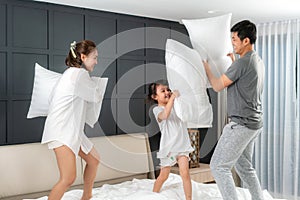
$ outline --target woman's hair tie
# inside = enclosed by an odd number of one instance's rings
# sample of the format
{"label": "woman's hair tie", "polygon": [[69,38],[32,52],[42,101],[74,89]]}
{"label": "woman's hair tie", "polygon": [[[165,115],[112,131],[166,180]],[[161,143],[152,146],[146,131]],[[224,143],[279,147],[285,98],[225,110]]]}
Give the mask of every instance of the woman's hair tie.
{"label": "woman's hair tie", "polygon": [[77,57],[75,53],[76,45],[76,41],[73,41],[70,45],[70,50],[72,54],[72,55],[75,59]]}

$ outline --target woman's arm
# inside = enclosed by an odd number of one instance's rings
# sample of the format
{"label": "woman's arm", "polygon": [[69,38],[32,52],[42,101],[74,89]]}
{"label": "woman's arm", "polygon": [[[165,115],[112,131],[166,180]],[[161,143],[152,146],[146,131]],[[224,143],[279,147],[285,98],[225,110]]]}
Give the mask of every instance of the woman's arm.
{"label": "woman's arm", "polygon": [[103,93],[103,89],[105,89],[106,88],[101,88],[101,79],[97,77],[90,77],[87,71],[80,71],[78,74],[76,82],[75,94],[80,97],[89,102],[95,102],[97,103],[101,101],[103,97],[102,95]]}

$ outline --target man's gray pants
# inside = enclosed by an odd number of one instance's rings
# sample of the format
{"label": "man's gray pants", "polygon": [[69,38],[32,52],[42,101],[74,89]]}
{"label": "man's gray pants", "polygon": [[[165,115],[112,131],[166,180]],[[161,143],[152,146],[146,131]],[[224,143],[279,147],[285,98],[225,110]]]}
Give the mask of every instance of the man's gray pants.
{"label": "man's gray pants", "polygon": [[252,158],[254,147],[254,141],[261,132],[262,128],[257,130],[253,130],[246,127],[238,124],[234,122],[230,122],[230,123],[226,125],[216,147],[210,163],[210,167],[213,175],[224,200],[238,200],[237,193],[231,171],[233,166],[241,179],[244,187],[248,189],[252,197],[252,200],[263,200],[263,196],[261,188],[260,183],[257,177],[256,172],[252,165]]}

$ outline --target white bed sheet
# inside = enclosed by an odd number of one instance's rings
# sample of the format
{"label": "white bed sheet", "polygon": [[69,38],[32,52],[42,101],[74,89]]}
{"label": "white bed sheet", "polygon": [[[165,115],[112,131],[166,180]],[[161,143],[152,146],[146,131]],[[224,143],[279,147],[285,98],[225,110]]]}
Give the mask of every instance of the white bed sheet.
{"label": "white bed sheet", "polygon": [[[137,200],[141,199],[146,200],[184,200],[184,195],[181,177],[178,175],[171,173],[168,179],[164,184],[162,189],[160,193],[156,193],[152,192],[154,180],[148,179],[135,179],[118,184],[110,185],[106,184],[101,187],[93,189],[93,198],[90,200]],[[216,184],[208,184],[198,183],[192,180],[193,196],[193,200],[223,200]],[[72,190],[65,193],[62,200],[80,200],[82,194],[82,190]],[[252,200],[250,195],[249,190],[237,187],[237,189],[239,200]],[[265,190],[263,191],[265,200],[276,200]],[[36,200],[47,200],[47,196],[42,197]]]}

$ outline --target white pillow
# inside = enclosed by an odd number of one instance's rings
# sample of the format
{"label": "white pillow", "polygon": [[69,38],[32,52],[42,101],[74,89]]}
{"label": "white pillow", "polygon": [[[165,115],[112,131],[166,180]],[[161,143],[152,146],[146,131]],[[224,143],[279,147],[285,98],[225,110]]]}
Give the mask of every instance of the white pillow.
{"label": "white pillow", "polygon": [[182,20],[182,22],[185,26],[188,32],[193,48],[198,51],[203,60],[207,60],[211,67],[213,73],[217,78],[225,72],[232,62],[230,58],[227,55],[228,53],[233,51],[231,43],[231,36],[230,29],[231,19],[232,13],[216,17],[202,19]]}
{"label": "white pillow", "polygon": [[35,72],[33,88],[31,100],[31,102],[27,116],[27,118],[31,118],[38,117],[47,116],[48,112],[49,104],[49,97],[51,93],[53,88],[62,75],[62,74],[58,73],[48,70],[41,66],[37,63],[35,63]]}
{"label": "white pillow", "polygon": [[174,102],[174,108],[177,115],[182,121],[187,122],[188,128],[194,128],[211,127],[213,118],[212,107],[209,101],[208,95],[206,90],[208,81],[206,75],[202,62],[202,60],[198,52],[188,47],[183,44],[169,38],[166,43],[166,52],[165,56],[166,64],[167,77],[170,89],[179,91],[180,95]]}

